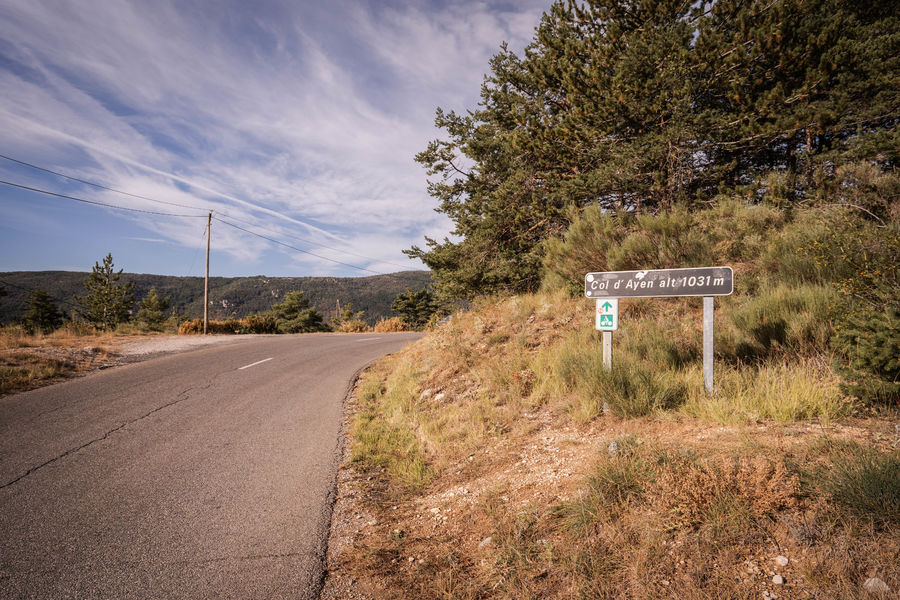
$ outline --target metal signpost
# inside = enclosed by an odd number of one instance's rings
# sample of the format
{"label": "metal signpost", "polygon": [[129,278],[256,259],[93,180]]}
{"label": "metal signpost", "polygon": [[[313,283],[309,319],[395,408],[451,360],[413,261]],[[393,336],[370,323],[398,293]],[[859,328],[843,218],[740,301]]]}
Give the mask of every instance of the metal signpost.
{"label": "metal signpost", "polygon": [[[663,297],[702,296],[704,309],[703,316],[703,368],[704,382],[708,393],[713,393],[714,317],[714,297],[733,293],[733,270],[728,266],[695,268],[589,273],[585,276],[585,296],[597,300],[596,329],[603,331],[603,358],[605,367],[611,370],[612,342],[612,331],[618,327],[618,297]],[[606,304],[612,305],[605,309]]]}
{"label": "metal signpost", "polygon": [[598,298],[596,301],[595,324],[595,328],[602,332],[603,352],[603,362],[604,366],[607,370],[611,370],[612,362],[612,332],[618,329],[618,298],[606,298],[602,299]]}

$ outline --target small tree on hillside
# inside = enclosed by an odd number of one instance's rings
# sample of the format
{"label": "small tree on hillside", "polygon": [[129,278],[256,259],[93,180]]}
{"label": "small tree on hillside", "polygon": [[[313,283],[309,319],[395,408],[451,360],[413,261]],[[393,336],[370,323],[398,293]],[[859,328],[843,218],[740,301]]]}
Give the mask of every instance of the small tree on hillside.
{"label": "small tree on hillside", "polygon": [[29,296],[26,311],[23,317],[23,323],[26,329],[30,333],[49,333],[60,327],[63,321],[63,316],[53,301],[50,295],[45,290],[37,290]]}
{"label": "small tree on hillside", "polygon": [[133,291],[135,283],[118,284],[122,271],[115,272],[111,253],[103,259],[103,266],[96,262],[91,274],[83,281],[88,295],[74,298],[80,307],[78,312],[81,317],[98,328],[104,330],[114,329],[118,324],[127,320],[134,301]]}
{"label": "small tree on hillside", "polygon": [[332,320],[332,325],[334,329],[345,333],[355,333],[367,331],[368,327],[364,319],[365,311],[354,312],[352,303],[348,303],[346,309],[340,311],[337,317]]}
{"label": "small tree on hillside", "polygon": [[299,333],[325,331],[329,329],[321,316],[314,307],[310,307],[310,303],[302,291],[293,291],[286,294],[283,302],[273,305],[270,314],[275,318],[278,333]]}
{"label": "small tree on hillside", "polygon": [[155,287],[151,287],[148,293],[138,304],[137,320],[145,325],[152,330],[161,330],[165,318],[165,313],[169,309],[171,298],[168,296],[164,298],[160,297]]}
{"label": "small tree on hillside", "polygon": [[407,292],[398,294],[391,306],[392,311],[399,316],[407,323],[414,327],[423,327],[437,310],[437,304],[431,291],[426,288],[419,291],[415,291],[408,289]]}

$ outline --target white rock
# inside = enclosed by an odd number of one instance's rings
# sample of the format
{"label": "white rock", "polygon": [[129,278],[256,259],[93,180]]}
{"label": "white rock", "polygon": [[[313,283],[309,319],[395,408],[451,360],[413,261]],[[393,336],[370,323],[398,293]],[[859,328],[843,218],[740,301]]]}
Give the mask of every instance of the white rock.
{"label": "white rock", "polygon": [[774,575],[772,579],[773,584],[778,585],[783,585],[785,582],[784,577],[780,575]]}
{"label": "white rock", "polygon": [[878,594],[886,594],[890,592],[890,588],[882,579],[875,577],[869,579],[864,583],[863,588],[868,592]]}
{"label": "white rock", "polygon": [[446,396],[446,394],[444,393],[440,393],[435,396],[434,397],[434,401],[437,402],[441,402]]}
{"label": "white rock", "polygon": [[612,456],[616,455],[618,451],[618,445],[616,441],[614,441],[610,443],[608,450],[609,455]]}
{"label": "white rock", "polygon": [[778,555],[775,559],[776,564],[782,567],[786,567],[789,563],[789,559],[782,555]]}
{"label": "white rock", "polygon": [[483,539],[479,544],[479,548],[484,548],[491,545],[492,543],[492,536]]}

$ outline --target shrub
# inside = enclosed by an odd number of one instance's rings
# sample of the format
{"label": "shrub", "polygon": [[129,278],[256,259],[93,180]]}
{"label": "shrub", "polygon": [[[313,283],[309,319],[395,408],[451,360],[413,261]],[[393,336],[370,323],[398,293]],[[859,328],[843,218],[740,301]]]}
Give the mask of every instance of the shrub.
{"label": "shrub", "polygon": [[186,320],[179,325],[178,332],[179,335],[183,335],[202,334],[203,330],[203,319],[194,319],[192,320]]}
{"label": "shrub", "polygon": [[[207,334],[238,334],[241,326],[241,321],[234,319],[223,321],[209,320],[207,326]],[[179,326],[178,333],[180,335],[203,334],[203,319],[197,319],[189,320],[184,322]]]}
{"label": "shrub", "polygon": [[368,327],[364,320],[365,311],[354,312],[352,303],[348,303],[345,309],[341,311],[332,321],[332,329],[345,333],[358,333],[367,331]]}
{"label": "shrub", "polygon": [[780,351],[789,351],[793,353],[814,354],[826,351],[831,333],[831,319],[839,302],[839,297],[832,288],[820,285],[802,285],[798,287],[782,285],[771,288],[765,288],[756,296],[739,302],[728,314],[732,330],[730,340],[725,333],[719,354],[743,360],[768,356]]}
{"label": "shrub", "polygon": [[543,280],[545,289],[568,288],[573,294],[580,290],[585,272],[608,271],[642,268],[669,268],[706,265],[710,262],[710,249],[707,238],[695,227],[692,215],[682,209],[656,215],[643,214],[637,217],[628,213],[612,213],[590,205],[581,212],[571,214],[572,222],[563,239],[550,238],[544,243]]}
{"label": "shrub", "polygon": [[345,333],[360,333],[367,332],[369,328],[365,321],[355,319],[341,321],[335,324],[336,330]]}
{"label": "shrub", "polygon": [[249,315],[240,321],[240,328],[238,333],[257,334],[272,334],[277,333],[277,322],[274,316],[266,314],[254,314]]}
{"label": "shrub", "polygon": [[671,372],[659,371],[644,363],[627,359],[618,359],[612,371],[602,370],[594,375],[602,397],[613,414],[620,417],[630,417],[646,415],[658,410],[671,409],[683,404],[687,397],[687,386]]}
{"label": "shrub", "polygon": [[705,266],[712,264],[751,263],[763,252],[770,237],[785,221],[785,214],[771,207],[751,205],[741,200],[721,197],[711,209],[691,213],[682,209],[654,214],[616,214],[591,206],[571,215],[571,224],[563,239],[551,238],[544,243],[543,280],[546,289],[568,288],[572,293],[580,293],[583,277],[587,272],[639,269],[654,269]]}
{"label": "shrub", "polygon": [[862,399],[896,403],[900,398],[900,307],[895,305],[879,310],[866,310],[850,313],[842,318],[831,340],[833,347],[842,354],[843,360],[837,360],[836,370],[846,379],[845,387],[848,392],[858,396]]}
{"label": "shrub", "polygon": [[399,332],[408,331],[411,329],[407,323],[396,317],[390,318],[383,318],[376,323],[373,329],[374,332],[380,333]]}

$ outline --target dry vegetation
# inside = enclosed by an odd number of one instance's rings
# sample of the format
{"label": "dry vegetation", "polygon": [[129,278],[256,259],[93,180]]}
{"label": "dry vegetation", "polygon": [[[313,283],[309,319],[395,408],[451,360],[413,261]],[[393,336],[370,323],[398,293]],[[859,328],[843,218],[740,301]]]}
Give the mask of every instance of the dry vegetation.
{"label": "dry vegetation", "polygon": [[73,322],[49,334],[28,334],[22,327],[11,325],[0,328],[0,396],[36,388],[102,366],[114,363],[116,356],[112,348],[123,338],[114,334],[100,334],[89,328]]}
{"label": "dry vegetation", "polygon": [[[622,300],[621,330],[615,335],[617,376],[603,373],[590,303],[560,292],[486,301],[366,373],[359,384],[353,406],[352,451],[342,495],[356,497],[349,532],[352,538],[334,564],[327,590],[341,598],[880,598],[862,585],[877,576],[896,598],[900,587],[900,434],[896,409],[867,407],[841,391],[827,356],[786,347],[769,360],[744,364],[727,354],[743,342],[739,316],[726,309],[717,312],[717,394],[706,396],[698,364],[700,303],[692,300]],[[810,318],[797,340],[815,339],[815,320]]]}

